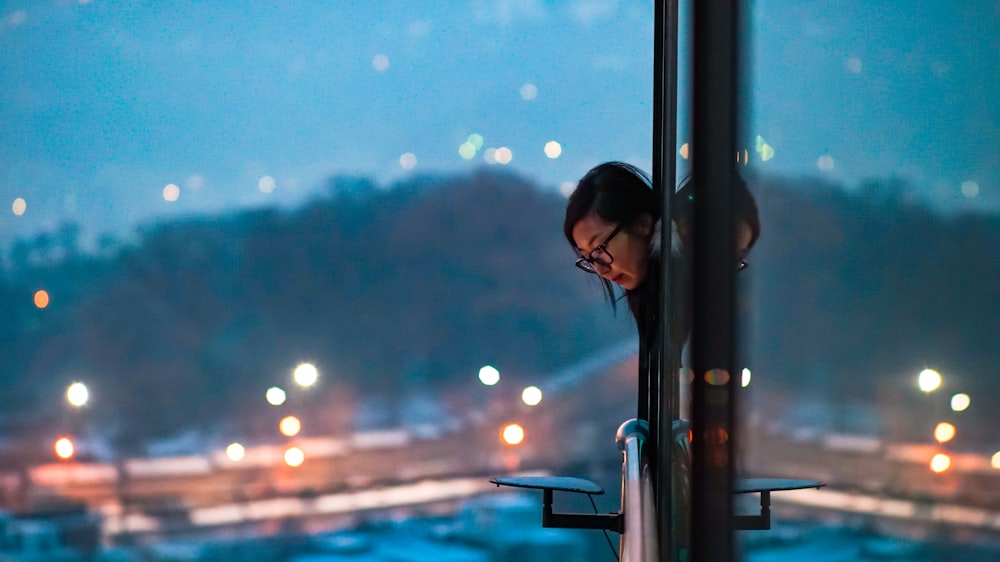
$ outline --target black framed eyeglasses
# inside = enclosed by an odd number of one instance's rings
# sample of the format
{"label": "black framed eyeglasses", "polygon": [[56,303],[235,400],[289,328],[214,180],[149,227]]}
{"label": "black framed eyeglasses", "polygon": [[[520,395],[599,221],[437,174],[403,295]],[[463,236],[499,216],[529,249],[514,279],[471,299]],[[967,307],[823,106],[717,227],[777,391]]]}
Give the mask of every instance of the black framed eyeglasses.
{"label": "black framed eyeglasses", "polygon": [[736,269],[737,272],[743,271],[749,267],[749,262],[747,261],[747,257],[749,253],[749,248],[739,252],[737,256]]}
{"label": "black framed eyeglasses", "polygon": [[622,230],[623,226],[620,222],[604,241],[590,252],[587,256],[582,256],[576,260],[575,265],[582,270],[587,272],[597,274],[595,264],[607,267],[613,263],[614,259],[612,255],[607,251],[607,244]]}

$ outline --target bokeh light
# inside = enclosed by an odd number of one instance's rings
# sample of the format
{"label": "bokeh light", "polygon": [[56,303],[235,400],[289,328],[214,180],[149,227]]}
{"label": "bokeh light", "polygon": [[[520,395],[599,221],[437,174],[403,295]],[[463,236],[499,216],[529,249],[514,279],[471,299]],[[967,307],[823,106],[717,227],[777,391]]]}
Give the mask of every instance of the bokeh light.
{"label": "bokeh light", "polygon": [[169,202],[174,202],[178,200],[180,192],[180,188],[176,184],[170,183],[164,187],[162,191],[162,195],[163,199]]}
{"label": "bokeh light", "polygon": [[34,293],[33,298],[33,302],[35,306],[39,309],[45,309],[49,305],[50,301],[50,297],[46,290],[39,290]]}
{"label": "bokeh light", "polygon": [[750,368],[742,368],[741,386],[745,388],[748,387],[751,381],[752,374]]}
{"label": "bokeh light", "polygon": [[466,160],[469,160],[475,157],[476,152],[476,148],[473,144],[469,142],[465,142],[459,146],[458,152],[461,157]]}
{"label": "bokeh light", "polygon": [[520,87],[519,92],[520,95],[523,100],[528,101],[534,100],[538,94],[538,89],[534,84],[530,83],[525,83]]}
{"label": "bokeh light", "polygon": [[496,149],[495,155],[495,159],[497,163],[505,165],[510,163],[513,157],[511,149],[507,147],[500,147]]}
{"label": "bokeh light", "polygon": [[849,57],[846,61],[845,65],[848,72],[855,74],[861,73],[863,68],[862,62],[859,58],[855,57]]}
{"label": "bokeh light", "polygon": [[500,372],[494,366],[486,365],[479,370],[478,376],[481,383],[487,386],[492,386],[497,384],[500,379]]}
{"label": "bokeh light", "polygon": [[994,453],[991,459],[991,464],[992,468],[1000,470],[1000,451],[996,451],[998,452]]}
{"label": "bokeh light", "polygon": [[566,181],[561,184],[559,190],[561,194],[565,197],[570,197],[575,190],[577,183],[570,181]]}
{"label": "bokeh light", "polygon": [[471,133],[467,138],[466,142],[472,145],[477,150],[481,149],[484,142],[484,138],[480,134],[476,133]]}
{"label": "bokeh light", "polygon": [[243,445],[237,442],[233,442],[227,446],[226,451],[226,455],[230,460],[234,462],[238,462],[242,460],[245,456],[246,451]]}
{"label": "bokeh light", "polygon": [[384,54],[378,54],[373,57],[372,65],[375,70],[379,72],[385,72],[389,68],[390,64],[389,58]]}
{"label": "bokeh light", "polygon": [[281,419],[279,423],[279,430],[281,434],[287,437],[292,437],[299,434],[302,428],[301,421],[296,416],[290,415]]}
{"label": "bokeh light", "polygon": [[258,180],[258,189],[263,193],[270,193],[274,191],[276,187],[276,183],[275,179],[271,176],[265,175]]}
{"label": "bokeh light", "polygon": [[971,397],[965,393],[958,393],[953,395],[950,401],[951,409],[956,412],[961,412],[967,410],[971,403]]}
{"label": "bokeh light", "polygon": [[483,153],[483,157],[484,161],[488,164],[496,164],[497,162],[496,155],[497,149],[492,147],[486,149]]}
{"label": "bokeh light", "polygon": [[318,379],[318,370],[312,363],[300,363],[295,369],[293,375],[294,380],[299,386],[306,387],[314,386]]}
{"label": "bokeh light", "polygon": [[536,386],[529,386],[523,389],[521,396],[523,403],[529,406],[536,406],[542,401],[543,395],[542,391]]}
{"label": "bokeh light", "polygon": [[936,370],[930,369],[923,369],[918,376],[918,386],[920,390],[926,393],[932,392],[940,387],[942,382],[942,377]]}
{"label": "bokeh light", "polygon": [[980,192],[980,187],[978,183],[972,180],[962,181],[961,187],[961,191],[963,195],[967,198],[974,198],[978,196]]}
{"label": "bokeh light", "polygon": [[933,456],[930,462],[930,469],[936,473],[942,473],[948,470],[951,466],[951,459],[949,455],[942,453],[938,453]]}
{"label": "bokeh light", "polygon": [[284,462],[291,467],[299,467],[304,463],[305,457],[303,450],[298,447],[293,446],[285,450],[284,455]]}
{"label": "bokeh light", "polygon": [[523,427],[516,423],[511,423],[504,426],[501,432],[501,438],[502,442],[508,445],[518,445],[523,442],[525,435]]}
{"label": "bokeh light", "polygon": [[72,406],[81,407],[88,403],[89,397],[89,391],[86,385],[81,382],[74,382],[68,386],[66,393],[67,400]]}
{"label": "bokeh light", "polygon": [[562,149],[561,144],[553,140],[546,143],[544,147],[544,152],[548,158],[552,159],[556,159],[562,154]]}
{"label": "bokeh light", "polygon": [[67,437],[59,437],[54,444],[54,450],[56,455],[61,459],[66,460],[72,458],[75,453],[75,447],[71,439]]}
{"label": "bokeh light", "polygon": [[26,203],[25,199],[21,198],[16,198],[13,202],[12,207],[12,211],[14,215],[19,216],[23,215],[26,210]]}
{"label": "bokeh light", "polygon": [[821,171],[829,171],[833,170],[835,164],[834,160],[831,156],[827,155],[821,155],[817,160],[817,168]]}
{"label": "bokeh light", "polygon": [[690,152],[689,143],[683,143],[679,148],[678,152],[682,159],[686,160],[689,158]]}
{"label": "bokeh light", "polygon": [[934,438],[940,443],[944,443],[953,439],[956,434],[956,429],[953,424],[946,422],[939,422],[935,428],[934,433]]}
{"label": "bokeh light", "polygon": [[415,154],[411,152],[406,152],[399,157],[399,163],[402,168],[407,170],[412,169],[416,166],[417,162],[417,158]]}
{"label": "bokeh light", "polygon": [[268,388],[265,394],[266,401],[273,406],[281,406],[286,400],[286,393],[281,387],[273,386]]}

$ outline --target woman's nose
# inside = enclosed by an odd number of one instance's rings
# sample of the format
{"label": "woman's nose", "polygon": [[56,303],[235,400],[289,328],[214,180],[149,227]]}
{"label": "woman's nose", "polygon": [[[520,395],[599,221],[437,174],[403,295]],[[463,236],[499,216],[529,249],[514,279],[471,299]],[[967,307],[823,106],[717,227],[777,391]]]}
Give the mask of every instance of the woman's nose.
{"label": "woman's nose", "polygon": [[607,279],[611,279],[612,268],[610,265],[606,266],[595,262],[594,267],[596,272],[601,276]]}

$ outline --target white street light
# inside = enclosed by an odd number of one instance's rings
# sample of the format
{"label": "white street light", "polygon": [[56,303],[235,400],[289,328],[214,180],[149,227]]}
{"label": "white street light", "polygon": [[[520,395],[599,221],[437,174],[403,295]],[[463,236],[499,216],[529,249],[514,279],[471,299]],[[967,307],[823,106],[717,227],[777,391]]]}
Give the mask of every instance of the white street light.
{"label": "white street light", "polygon": [[543,395],[542,391],[536,386],[529,386],[524,388],[521,395],[522,401],[529,406],[536,406],[541,402]]}
{"label": "white street light", "polygon": [[286,401],[286,392],[279,387],[274,386],[267,389],[265,396],[267,402],[273,406],[279,406]]}
{"label": "white street light", "polygon": [[227,446],[226,450],[226,454],[229,459],[234,462],[238,462],[245,457],[245,447],[238,442],[234,442]]}
{"label": "white street light", "polygon": [[479,379],[484,385],[491,386],[496,385],[500,379],[500,373],[494,366],[486,365],[479,370]]}
{"label": "white street light", "polygon": [[918,374],[918,385],[921,391],[928,393],[932,392],[940,387],[942,383],[942,377],[936,370],[930,369],[925,369]]}
{"label": "white street light", "polygon": [[295,382],[300,386],[305,387],[309,387],[315,384],[318,379],[318,370],[312,363],[300,363],[295,369],[293,375]]}
{"label": "white street light", "polygon": [[950,402],[952,411],[961,412],[966,410],[971,405],[971,399],[969,395],[965,393],[958,393],[953,395]]}
{"label": "white street light", "polygon": [[81,382],[74,382],[67,388],[66,395],[67,400],[73,407],[82,407],[89,401],[89,392],[85,384]]}

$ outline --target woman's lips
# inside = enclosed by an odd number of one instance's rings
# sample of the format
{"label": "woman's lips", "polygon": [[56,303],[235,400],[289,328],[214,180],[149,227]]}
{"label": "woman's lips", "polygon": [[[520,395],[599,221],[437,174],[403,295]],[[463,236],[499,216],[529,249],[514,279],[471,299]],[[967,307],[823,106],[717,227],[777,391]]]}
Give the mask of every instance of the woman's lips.
{"label": "woman's lips", "polygon": [[613,282],[619,284],[621,284],[624,274],[622,274],[612,279]]}

